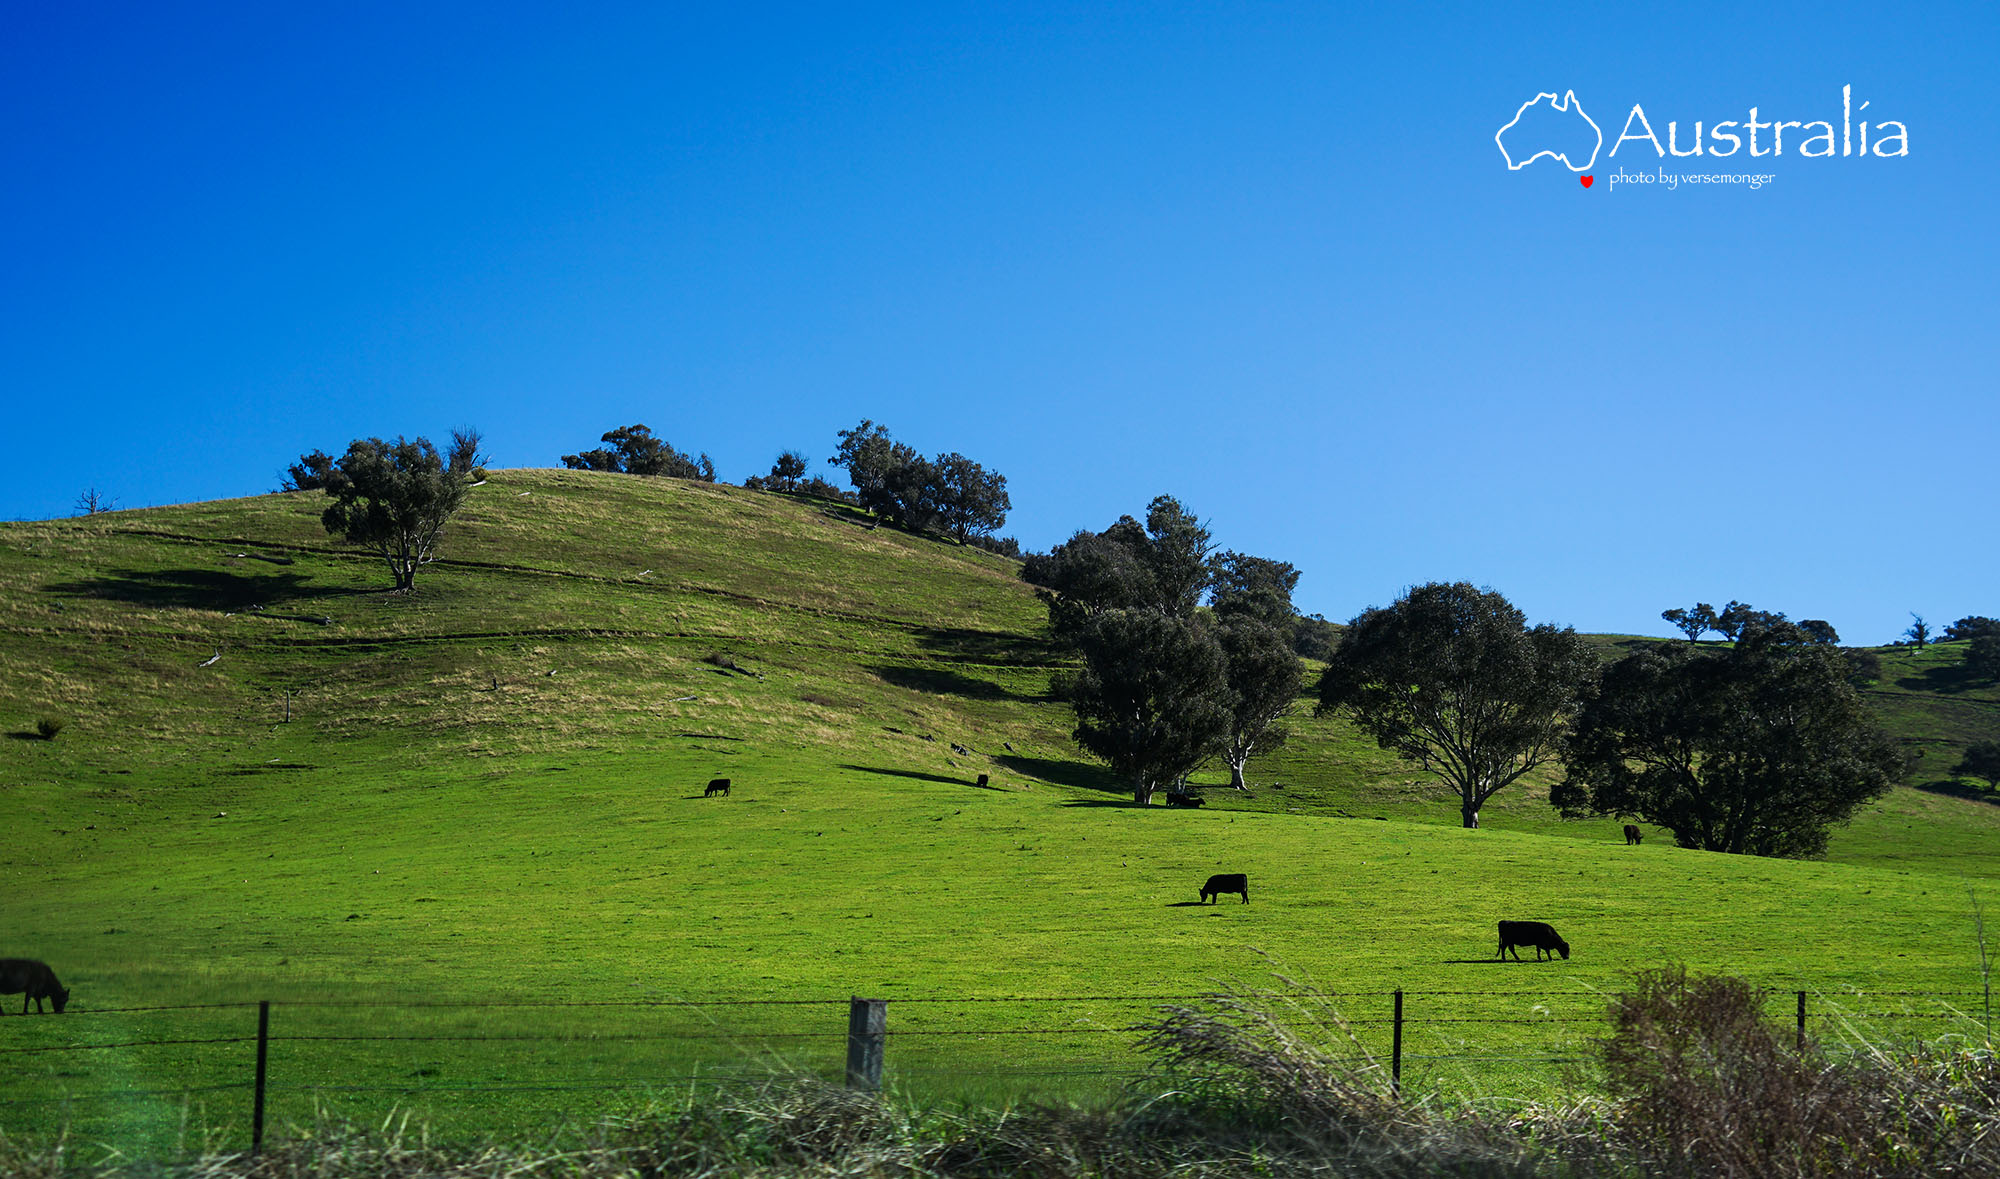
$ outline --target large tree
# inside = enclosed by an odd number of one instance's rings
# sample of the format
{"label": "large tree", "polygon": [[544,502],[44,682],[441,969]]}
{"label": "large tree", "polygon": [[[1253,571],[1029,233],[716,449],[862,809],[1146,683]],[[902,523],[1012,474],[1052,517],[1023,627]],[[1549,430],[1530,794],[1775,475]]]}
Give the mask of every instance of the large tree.
{"label": "large tree", "polygon": [[1612,814],[1640,819],[1669,829],[1682,847],[1773,856],[1812,856],[1825,851],[1829,829],[1888,788],[1900,765],[1892,745],[1874,724],[1848,679],[1851,669],[1839,651],[1812,639],[1787,622],[1749,628],[1734,648],[1701,651],[1661,648],[1634,652],[1606,670],[1598,691],[1581,712],[1563,752],[1568,776],[1552,790],[1551,800],[1565,815]]}
{"label": "large tree", "polygon": [[1233,637],[1237,658],[1232,662],[1217,619],[1197,611],[1214,573],[1209,529],[1172,496],[1159,496],[1149,506],[1146,525],[1124,516],[1101,534],[1081,531],[1049,553],[1030,556],[1021,571],[1048,607],[1053,635],[1079,655],[1083,668],[1057,685],[1077,712],[1077,741],[1132,781],[1135,802],[1146,803],[1156,788],[1174,785],[1243,732],[1251,748],[1270,747],[1277,737],[1268,730],[1278,711],[1265,702],[1272,665],[1249,629]]}
{"label": "large tree", "polygon": [[1672,608],[1662,612],[1662,618],[1683,632],[1691,644],[1698,642],[1701,635],[1714,628],[1717,616],[1713,606],[1707,603],[1697,603],[1691,608]]}
{"label": "large tree", "polygon": [[1413,588],[1389,607],[1366,610],[1349,624],[1320,684],[1319,713],[1344,712],[1379,744],[1433,773],[1460,796],[1463,826],[1478,827],[1478,810],[1491,796],[1552,758],[1586,681],[1596,666],[1593,654],[1572,629],[1543,624],[1529,629],[1522,613],[1498,593],[1459,583],[1430,583]]}
{"label": "large tree", "polygon": [[1244,770],[1249,757],[1282,748],[1289,735],[1280,722],[1295,704],[1304,675],[1294,643],[1297,615],[1290,596],[1300,574],[1290,563],[1228,551],[1211,559],[1213,585],[1211,602],[1218,639],[1225,654],[1230,697],[1231,725],[1220,752],[1231,773],[1231,786],[1246,789]]}
{"label": "large tree", "polygon": [[1075,709],[1077,743],[1108,762],[1114,772],[1130,781],[1135,803],[1147,805],[1157,789],[1177,783],[1215,753],[1230,726],[1226,659],[1205,618],[1178,618],[1153,610],[1117,609],[1094,616],[1071,636],[1083,666],[1057,687]]}
{"label": "large tree", "polygon": [[462,505],[468,493],[469,468],[447,462],[425,437],[410,441],[400,437],[392,443],[375,438],[354,441],[335,466],[338,477],[328,481],[324,488],[335,501],[321,516],[326,530],[379,553],[391,569],[397,593],[412,591],[417,569],[433,560],[448,520]]}
{"label": "large tree", "polygon": [[1250,757],[1282,748],[1289,735],[1281,721],[1295,705],[1303,680],[1303,668],[1292,645],[1290,633],[1248,615],[1218,616],[1214,632],[1224,654],[1229,724],[1218,749],[1222,760],[1230,767],[1232,788],[1246,789],[1245,767]]}

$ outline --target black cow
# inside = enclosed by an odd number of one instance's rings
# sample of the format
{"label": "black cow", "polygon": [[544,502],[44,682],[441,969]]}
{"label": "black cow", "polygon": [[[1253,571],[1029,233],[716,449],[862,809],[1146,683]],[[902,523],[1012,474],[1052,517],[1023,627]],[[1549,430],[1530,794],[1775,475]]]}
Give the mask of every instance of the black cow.
{"label": "black cow", "polygon": [[1202,902],[1219,901],[1219,895],[1223,893],[1237,893],[1241,895],[1243,904],[1248,902],[1247,875],[1241,873],[1212,875],[1202,887],[1200,894]]}
{"label": "black cow", "polygon": [[718,794],[725,796],[730,795],[731,780],[727,778],[719,778],[710,781],[705,788],[704,797],[709,797]]}
{"label": "black cow", "polygon": [[976,785],[983,788],[989,786],[990,779],[988,774],[981,773],[977,777]]}
{"label": "black cow", "polygon": [[42,1001],[45,997],[51,1002],[55,1013],[63,1013],[70,994],[69,990],[61,986],[52,969],[42,961],[23,959],[0,959],[0,994],[24,993],[23,1014],[27,1014],[29,1001],[33,1001],[37,1013],[43,1013]]}
{"label": "black cow", "polygon": [[1642,838],[1642,833],[1638,825],[1626,824],[1623,829],[1626,845],[1640,845]]}
{"label": "black cow", "polygon": [[1205,805],[1205,797],[1198,795],[1168,793],[1165,800],[1168,807],[1201,807]]}
{"label": "black cow", "polygon": [[1513,950],[1515,960],[1520,960],[1517,947],[1523,944],[1537,949],[1537,961],[1558,952],[1565,961],[1570,957],[1570,947],[1550,925],[1542,922],[1502,920],[1498,923],[1499,950],[1496,956],[1504,959],[1509,950]]}

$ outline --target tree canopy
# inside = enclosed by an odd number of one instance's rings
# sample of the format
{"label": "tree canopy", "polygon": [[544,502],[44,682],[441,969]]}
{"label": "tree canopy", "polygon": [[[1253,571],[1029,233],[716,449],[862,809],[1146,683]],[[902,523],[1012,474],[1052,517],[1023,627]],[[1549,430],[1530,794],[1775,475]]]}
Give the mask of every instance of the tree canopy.
{"label": "tree canopy", "polygon": [[321,515],[326,530],[379,553],[391,569],[397,592],[411,592],[418,569],[434,559],[448,519],[461,507],[468,493],[469,467],[447,462],[425,437],[410,441],[400,437],[392,443],[374,438],[353,441],[323,488],[335,501]]}
{"label": "tree canopy", "polygon": [[1949,625],[1942,634],[1942,639],[1948,641],[1968,641],[1987,636],[2000,636],[2000,619],[1975,615],[1961,618]]}
{"label": "tree canopy", "polygon": [[1145,609],[1181,618],[1193,617],[1216,572],[1208,560],[1213,548],[1209,530],[1175,498],[1162,495],[1150,503],[1145,526],[1126,515],[1100,534],[1081,530],[1046,554],[1033,554],[1024,561],[1021,578],[1038,587],[1038,595],[1050,609],[1051,622],[1059,636],[1078,623],[1112,609]]}
{"label": "tree canopy", "polygon": [[705,453],[697,459],[677,450],[666,441],[655,436],[644,423],[616,428],[602,435],[600,441],[610,445],[561,457],[565,466],[571,469],[615,472],[649,476],[664,476],[714,482],[716,478],[715,466]]}
{"label": "tree canopy", "polygon": [[1090,619],[1069,636],[1083,666],[1058,686],[1078,716],[1074,736],[1081,746],[1108,762],[1113,771],[1131,782],[1136,803],[1147,804],[1156,789],[1177,783],[1214,754],[1230,725],[1227,667],[1223,652],[1204,620],[1178,617],[1144,609],[1110,611]]}
{"label": "tree canopy", "polygon": [[1366,610],[1349,624],[1321,682],[1319,712],[1344,711],[1381,745],[1433,773],[1459,795],[1463,825],[1477,827],[1479,808],[1495,793],[1551,759],[1584,685],[1597,663],[1575,631],[1546,624],[1527,628],[1524,615],[1500,594],[1461,582],[1418,585],[1389,607]]}
{"label": "tree canopy", "polygon": [[1211,558],[1212,606],[1217,638],[1225,654],[1231,722],[1219,754],[1231,770],[1231,786],[1246,789],[1245,768],[1249,757],[1279,749],[1288,738],[1288,732],[1279,722],[1294,706],[1304,677],[1294,644],[1297,615],[1290,596],[1301,575],[1290,563],[1228,551]]}
{"label": "tree canopy", "polygon": [[1713,606],[1707,603],[1698,603],[1689,608],[1674,608],[1663,611],[1662,618],[1683,632],[1691,644],[1697,642],[1701,635],[1714,628],[1717,616]]}
{"label": "tree canopy", "polygon": [[944,531],[964,543],[1002,528],[1011,506],[1004,475],[987,469],[955,451],[927,459],[912,447],[891,438],[886,428],[866,419],[854,428],[838,432],[839,445],[828,463],[848,471],[858,505],[912,532]]}
{"label": "tree canopy", "polygon": [[287,467],[281,491],[293,491],[329,490],[341,476],[334,458],[321,450],[316,449],[302,455],[298,460]]}
{"label": "tree canopy", "polygon": [[[1127,515],[1100,533],[1080,531],[1048,553],[1028,556],[1020,575],[1038,588],[1056,638],[1077,652],[1085,668],[1061,685],[1078,716],[1077,740],[1133,780],[1135,801],[1146,803],[1157,786],[1174,785],[1207,759],[1220,755],[1231,766],[1232,785],[1244,787],[1243,768],[1249,756],[1279,747],[1286,735],[1277,723],[1296,699],[1302,676],[1293,643],[1291,592],[1299,574],[1288,564],[1231,552],[1216,558],[1208,526],[1171,495],[1152,500],[1144,525]],[[1197,610],[1213,583],[1216,592],[1213,612]]]}
{"label": "tree canopy", "polygon": [[1845,821],[1859,805],[1887,790],[1900,765],[1891,743],[1875,726],[1849,680],[1852,669],[1841,653],[1783,622],[1749,630],[1735,647],[1696,652],[1681,647],[1639,650],[1606,669],[1598,691],[1581,711],[1563,753],[1568,775],[1552,790],[1551,801],[1567,816],[1607,814],[1635,817],[1669,829],[1682,847],[1772,856],[1811,856],[1824,852],[1832,825]]}

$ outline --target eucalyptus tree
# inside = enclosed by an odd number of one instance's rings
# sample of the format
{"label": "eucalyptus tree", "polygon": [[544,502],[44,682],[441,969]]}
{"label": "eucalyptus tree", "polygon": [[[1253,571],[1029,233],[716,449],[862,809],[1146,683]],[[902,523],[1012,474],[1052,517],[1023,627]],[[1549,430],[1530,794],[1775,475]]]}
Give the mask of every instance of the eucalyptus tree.
{"label": "eucalyptus tree", "polygon": [[1598,662],[1571,627],[1526,626],[1525,616],[1499,593],[1460,583],[1428,583],[1409,590],[1391,606],[1366,610],[1349,623],[1321,681],[1319,713],[1344,713],[1379,744],[1433,774],[1459,796],[1463,826],[1477,828],[1479,810],[1492,795],[1555,758],[1564,731]]}

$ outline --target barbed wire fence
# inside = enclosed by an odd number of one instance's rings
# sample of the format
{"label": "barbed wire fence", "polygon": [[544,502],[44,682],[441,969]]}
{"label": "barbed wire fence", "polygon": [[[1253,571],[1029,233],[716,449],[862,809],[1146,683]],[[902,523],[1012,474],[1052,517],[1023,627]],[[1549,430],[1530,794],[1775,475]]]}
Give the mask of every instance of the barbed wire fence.
{"label": "barbed wire fence", "polygon": [[[1019,1067],[1020,1052],[1007,1051],[1015,1065],[996,1070],[1003,1080],[1134,1081],[1145,1071],[1134,1048],[1163,1005],[1199,1006],[1219,997],[1208,993],[775,999],[761,998],[587,1000],[292,1000],[147,1005],[69,1010],[61,1030],[115,1016],[119,1028],[166,1023],[192,1012],[212,1021],[241,1015],[243,1029],[236,1034],[122,1037],[0,1047],[0,1074],[11,1074],[17,1090],[34,1060],[104,1053],[212,1052],[254,1046],[254,1066],[237,1080],[32,1095],[8,1092],[0,1111],[95,1102],[183,1099],[248,1091],[251,1150],[263,1145],[267,1099],[273,1093],[476,1097],[506,1094],[602,1093],[770,1079],[775,1070],[747,1063],[777,1045],[808,1049],[825,1071],[845,1053],[845,1082],[853,1088],[880,1088],[886,1063],[906,1078],[967,1059],[959,1044],[1097,1040],[1106,1051],[1035,1051],[1035,1067]],[[1608,995],[1590,991],[1400,990],[1310,993],[1312,1000],[1338,1006],[1337,1025],[1356,1053],[1340,1059],[1387,1069],[1390,1085],[1402,1089],[1405,1066],[1561,1066],[1585,1063],[1589,1028],[1607,1030]],[[366,1048],[500,1044],[515,1046],[695,1045],[706,1042],[732,1051],[735,1067],[713,1061],[678,1071],[627,1068],[612,1078],[442,1080],[419,1068],[413,1078],[273,1076],[272,1046]],[[1803,1047],[1815,1031],[1828,1047],[1866,1050],[1869,1029],[1928,1041],[1955,1025],[1967,1039],[1991,1045],[1991,1028],[1982,1012],[1983,992],[1853,991],[1827,996],[1800,990],[1773,993]],[[549,1014],[686,1012],[707,1021],[699,1026],[640,1030],[578,1029],[573,1020],[551,1030],[499,1031],[383,1028],[385,1013],[420,1013],[428,1017],[528,1011]],[[712,1017],[721,1011],[783,1014],[781,1027],[725,1028]],[[1448,1049],[1497,1039],[1479,1033],[1504,1028],[1499,1053]],[[1554,1051],[1522,1053],[1534,1029],[1547,1029]],[[1442,1049],[1405,1052],[1412,1032],[1429,1032]],[[1059,1024],[1025,1015],[1058,1008],[1086,1012]],[[1513,1013],[1478,1010],[1497,1001]],[[1107,1019],[1105,1008],[1131,1015]]]}

